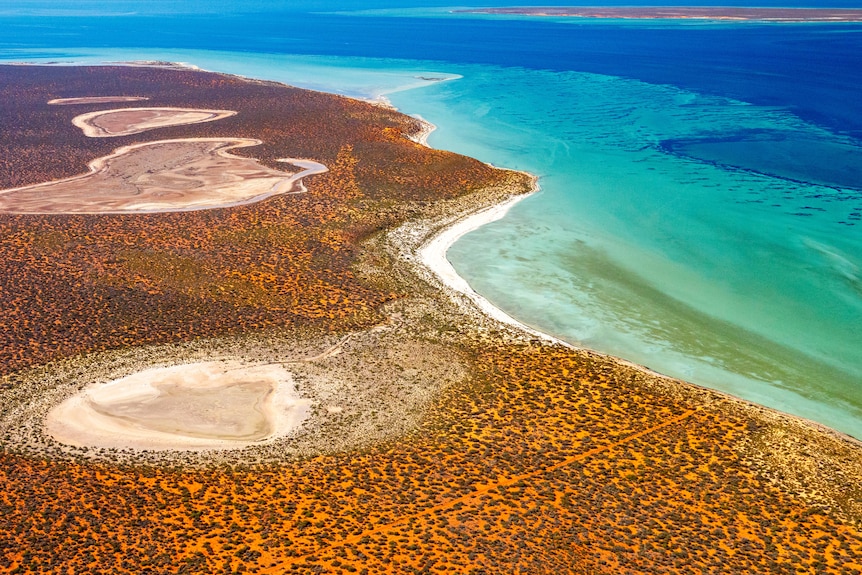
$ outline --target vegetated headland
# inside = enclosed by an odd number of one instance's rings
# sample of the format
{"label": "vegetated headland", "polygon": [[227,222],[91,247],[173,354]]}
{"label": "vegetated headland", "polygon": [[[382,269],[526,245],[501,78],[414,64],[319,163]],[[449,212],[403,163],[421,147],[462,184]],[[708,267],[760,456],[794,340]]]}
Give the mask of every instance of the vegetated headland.
{"label": "vegetated headland", "polygon": [[[211,209],[76,212],[77,192],[49,210],[18,210],[10,199],[0,217],[0,563],[7,572],[215,573],[440,573],[463,572],[650,573],[713,572],[782,573],[859,573],[862,569],[862,450],[858,442],[825,428],[659,375],[613,358],[573,348],[493,319],[424,264],[430,240],[468,216],[534,190],[534,178],[421,145],[422,122],[384,107],[267,82],[170,67],[0,67],[0,190],[20,190],[85,176],[96,159],[168,141],[260,141],[230,151],[280,183],[289,157],[327,167],[257,200]],[[176,190],[172,203],[207,194],[219,156],[201,166],[199,148],[166,172],[159,163],[176,160],[170,153],[136,156],[104,177],[119,179],[117,194],[156,180],[158,195]],[[117,128],[113,137],[92,137],[72,122],[80,115],[138,106],[143,97],[147,108],[236,112],[210,121],[174,124],[162,120],[142,131]],[[103,441],[104,434],[56,431],[69,409],[94,425],[121,424],[129,444]],[[275,420],[300,404],[304,411],[282,428]],[[171,443],[170,434],[197,440]]]}
{"label": "vegetated headland", "polygon": [[458,13],[586,18],[597,19],[684,19],[743,22],[748,21],[786,23],[817,22],[862,22],[862,9],[854,8],[800,8],[766,7],[710,6],[599,6],[593,7],[577,6],[537,7],[510,7],[463,9],[452,11]]}

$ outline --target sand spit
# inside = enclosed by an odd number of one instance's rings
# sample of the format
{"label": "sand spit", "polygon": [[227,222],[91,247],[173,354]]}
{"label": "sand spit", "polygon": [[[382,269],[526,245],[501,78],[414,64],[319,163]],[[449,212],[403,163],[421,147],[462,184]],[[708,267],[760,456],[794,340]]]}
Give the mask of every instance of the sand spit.
{"label": "sand spit", "polygon": [[88,137],[114,137],[132,135],[159,128],[194,124],[215,121],[235,115],[236,111],[226,110],[218,110],[175,108],[155,107],[151,108],[129,108],[91,112],[77,116],[72,120],[73,124],[81,129]]}
{"label": "sand spit", "polygon": [[50,105],[69,105],[92,104],[127,102],[142,101],[149,100],[149,97],[125,96],[94,96],[92,97],[83,97],[61,98],[53,99],[46,102]]}
{"label": "sand spit", "polygon": [[183,450],[236,448],[286,435],[298,427],[307,416],[309,401],[295,395],[291,374],[279,365],[250,365],[233,362],[207,362],[152,368],[112,381],[95,385],[68,399],[50,411],[45,423],[47,433],[57,441],[70,445],[106,448],[126,448]]}
{"label": "sand spit", "polygon": [[285,159],[279,160],[303,169],[297,173],[284,172],[265,167],[253,159],[236,156],[229,153],[231,149],[258,145],[262,141],[245,138],[190,138],[143,143],[119,148],[110,155],[89,162],[89,173],[57,181],[0,191],[0,213],[138,213],[184,211],[227,207],[257,202],[276,194],[305,192],[301,178],[327,171],[327,167],[311,160]]}

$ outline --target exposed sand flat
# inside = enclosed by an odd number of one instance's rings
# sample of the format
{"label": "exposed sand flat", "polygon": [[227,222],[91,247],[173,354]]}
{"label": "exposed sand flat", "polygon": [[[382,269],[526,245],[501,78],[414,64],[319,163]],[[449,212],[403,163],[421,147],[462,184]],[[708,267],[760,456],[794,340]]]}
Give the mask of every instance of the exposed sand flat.
{"label": "exposed sand flat", "polygon": [[73,124],[82,129],[85,135],[92,137],[115,137],[135,134],[154,129],[172,126],[186,125],[214,121],[235,115],[236,111],[176,108],[128,108],[113,110],[91,112],[77,116],[72,120]]}
{"label": "exposed sand flat", "polygon": [[148,369],[120,379],[95,385],[68,399],[50,411],[45,424],[47,433],[59,442],[77,446],[166,450],[231,449],[285,435],[300,425],[307,415],[309,401],[294,395],[292,375],[279,365],[249,365],[236,361],[224,362],[214,361]]}
{"label": "exposed sand flat", "polygon": [[298,173],[284,172],[265,167],[254,159],[235,156],[228,152],[234,148],[258,145],[261,141],[247,138],[197,138],[159,141],[122,147],[109,156],[98,158],[89,164],[90,173],[52,182],[0,191],[0,212],[11,213],[135,213],[181,211],[218,208],[256,202],[276,194],[303,192],[302,177],[327,171],[327,167],[311,160],[285,159],[280,161],[302,168]]}
{"label": "exposed sand flat", "polygon": [[63,98],[53,99],[47,102],[50,105],[67,105],[90,104],[112,103],[121,102],[128,102],[148,100],[148,97],[124,96],[96,96],[92,97],[83,97]]}

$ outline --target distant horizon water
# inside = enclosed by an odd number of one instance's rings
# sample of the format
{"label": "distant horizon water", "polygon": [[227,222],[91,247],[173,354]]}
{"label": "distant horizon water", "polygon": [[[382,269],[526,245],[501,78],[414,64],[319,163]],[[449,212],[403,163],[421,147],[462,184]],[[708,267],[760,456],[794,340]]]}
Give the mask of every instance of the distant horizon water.
{"label": "distant horizon water", "polygon": [[[366,99],[384,96],[405,113],[419,115],[438,126],[428,144],[468,155],[499,166],[525,170],[540,176],[542,192],[520,203],[503,219],[463,237],[448,252],[455,269],[480,293],[519,321],[572,343],[626,359],[658,371],[815,421],[862,439],[862,246],[862,109],[845,101],[844,92],[861,86],[851,69],[820,69],[818,77],[776,80],[777,86],[763,87],[763,67],[773,69],[786,50],[788,32],[765,26],[756,44],[773,50],[757,54],[765,63],[739,61],[737,70],[727,71],[727,60],[695,61],[697,54],[650,60],[644,80],[622,74],[610,63],[608,72],[457,60],[455,45],[440,47],[440,60],[276,53],[264,41],[257,51],[147,47],[91,48],[0,44],[0,59],[89,63],[125,60],[179,60],[210,70],[270,80]],[[806,26],[793,35],[793,50],[832,47],[849,59],[861,42],[858,28]],[[730,89],[715,89],[720,79],[705,78],[701,90],[691,88],[697,65],[703,74],[734,74]],[[646,28],[640,33],[675,46],[681,38],[671,25],[670,31]],[[781,102],[781,82],[803,93],[822,93],[822,100],[807,106],[795,92]],[[548,23],[543,28],[559,34],[579,34],[578,28]],[[516,37],[519,21],[499,22],[500,29]],[[709,39],[741,33],[709,29]],[[439,83],[425,79],[431,75],[454,80]],[[607,54],[611,41],[595,50]]]}

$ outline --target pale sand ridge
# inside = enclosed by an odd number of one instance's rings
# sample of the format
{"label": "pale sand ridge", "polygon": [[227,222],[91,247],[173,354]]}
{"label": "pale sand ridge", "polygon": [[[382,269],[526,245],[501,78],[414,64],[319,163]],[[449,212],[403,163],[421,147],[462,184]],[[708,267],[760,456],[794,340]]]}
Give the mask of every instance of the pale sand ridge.
{"label": "pale sand ridge", "polygon": [[83,97],[61,98],[53,99],[46,102],[50,105],[68,105],[93,104],[127,102],[150,100],[148,97],[128,96],[94,96],[92,97]]}
{"label": "pale sand ridge", "polygon": [[74,117],[72,123],[81,129],[87,137],[114,137],[132,135],[159,128],[194,124],[219,120],[235,115],[237,112],[229,110],[217,110],[154,107],[150,108],[126,108],[114,110],[105,110],[87,113]]}

